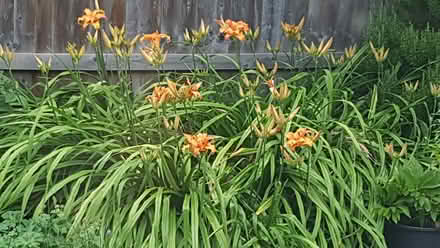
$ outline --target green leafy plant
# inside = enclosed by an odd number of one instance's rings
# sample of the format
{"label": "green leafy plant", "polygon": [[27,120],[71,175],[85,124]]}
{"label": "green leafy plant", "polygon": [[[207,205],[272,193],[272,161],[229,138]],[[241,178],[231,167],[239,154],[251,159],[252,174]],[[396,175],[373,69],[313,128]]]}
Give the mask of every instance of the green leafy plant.
{"label": "green leafy plant", "polygon": [[67,218],[62,215],[60,211],[55,211],[51,214],[43,214],[29,219],[23,218],[21,211],[7,211],[1,215],[0,222],[0,247],[5,248],[36,248],[45,247],[49,248],[74,247],[90,248],[91,247],[100,247],[100,241],[96,225],[89,226],[72,236],[68,238],[67,233],[71,227],[71,223]]}
{"label": "green leafy plant", "polygon": [[440,169],[433,167],[427,167],[419,162],[413,157],[406,159],[401,158],[400,163],[395,165],[391,178],[380,184],[378,197],[380,198],[381,205],[378,209],[378,214],[393,222],[422,227],[438,227],[438,217],[440,213]]}
{"label": "green leafy plant", "polygon": [[[103,71],[97,80],[76,69],[83,50],[70,46],[74,68],[44,81],[44,93],[26,111],[18,110],[0,114],[0,131],[4,138],[0,139],[0,214],[12,209],[20,209],[20,213],[36,218],[55,206],[51,200],[55,198],[65,206],[61,212],[70,221],[61,227],[68,237],[75,237],[77,230],[90,223],[99,223],[103,246],[112,247],[378,247],[386,247],[381,228],[383,217],[373,212],[377,204],[377,178],[389,174],[383,144],[392,141],[402,143],[401,137],[405,126],[412,130],[406,138],[417,139],[428,124],[415,115],[420,98],[410,100],[400,95],[404,80],[399,75],[400,65],[384,66],[387,60],[381,43],[374,43],[383,54],[381,64],[375,63],[372,73],[360,73],[361,64],[372,58],[368,45],[346,53],[346,58],[324,69],[318,67],[318,60],[327,61],[331,40],[321,46],[309,45],[307,49],[315,59],[315,70],[283,75],[275,66],[257,63],[257,70],[243,68],[232,58],[220,55],[241,69],[236,73],[219,73],[208,60],[212,58],[193,46],[193,71],[184,73],[168,73],[160,70],[167,56],[160,39],[171,39],[165,34],[155,33],[142,36],[151,45],[141,50],[146,59],[155,65],[158,75],[147,89],[133,94],[129,70],[130,55],[137,39],[126,40],[124,29],[112,27],[112,39],[107,37],[106,45],[118,58],[119,70],[114,84],[107,82]],[[97,25],[103,18],[96,18]]]}

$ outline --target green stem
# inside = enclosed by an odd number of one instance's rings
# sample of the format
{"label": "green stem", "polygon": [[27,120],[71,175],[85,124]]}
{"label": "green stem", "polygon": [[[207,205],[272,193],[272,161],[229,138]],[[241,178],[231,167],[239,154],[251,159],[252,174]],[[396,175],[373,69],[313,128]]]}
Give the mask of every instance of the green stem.
{"label": "green stem", "polygon": [[238,68],[240,72],[242,71],[241,62],[241,41],[237,40],[238,41],[234,41],[238,44],[237,54],[236,55],[236,60],[239,68]]}
{"label": "green stem", "polygon": [[196,71],[197,69],[195,55],[195,48],[193,45],[191,51],[193,66],[193,71]]}
{"label": "green stem", "polygon": [[296,63],[295,58],[295,52],[294,50],[296,45],[296,41],[292,41],[291,44],[290,52],[290,56],[289,61],[290,59],[290,64],[295,68]]}

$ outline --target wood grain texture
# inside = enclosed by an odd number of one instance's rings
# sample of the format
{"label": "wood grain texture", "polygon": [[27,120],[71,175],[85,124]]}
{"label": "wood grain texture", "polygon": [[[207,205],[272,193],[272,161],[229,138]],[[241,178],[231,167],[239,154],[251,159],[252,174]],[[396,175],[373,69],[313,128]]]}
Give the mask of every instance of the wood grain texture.
{"label": "wood grain texture", "polygon": [[60,53],[65,52],[65,48],[68,42],[72,42],[81,45],[86,43],[86,34],[77,22],[77,18],[83,15],[83,11],[85,8],[90,7],[90,0],[77,0],[75,1],[56,1],[53,3],[55,7],[54,17],[53,18],[56,24],[56,26],[53,31],[53,35],[55,39],[53,45],[52,50],[56,53]]}
{"label": "wood grain texture", "polygon": [[15,46],[17,52],[35,52],[36,48],[35,44],[36,36],[36,24],[35,26],[36,18],[35,12],[36,6],[36,1],[28,1],[14,0],[14,42]]}
{"label": "wood grain texture", "polygon": [[[193,62],[191,56],[184,54],[168,54],[166,63],[162,65],[161,69],[166,70],[187,71],[193,69]],[[51,70],[56,71],[63,71],[72,67],[71,58],[68,54],[64,53],[52,54],[54,53],[39,53],[38,55],[43,61],[47,61],[52,56],[52,63]],[[39,70],[33,53],[17,53],[12,65],[15,70]],[[231,60],[235,60],[235,55],[227,54],[210,54],[211,59],[210,64],[219,70],[235,70],[237,69]],[[156,69],[146,62],[141,54],[134,54],[130,60],[130,68],[134,71],[156,71]],[[95,54],[85,54],[82,58],[77,68],[84,71],[97,71],[96,58]],[[255,59],[253,53],[241,53],[241,64],[243,68],[255,68]],[[264,63],[270,69],[273,65],[273,58],[271,54],[265,53],[257,53],[256,56],[260,62]],[[298,66],[312,68],[314,65],[311,57],[301,56],[297,56]],[[115,57],[111,54],[105,54],[104,57],[108,70],[117,70]],[[279,54],[278,59],[280,68],[286,68],[285,64],[289,61],[286,56]],[[8,69],[4,64],[0,64],[0,70]],[[327,63],[323,63],[322,66],[327,66]]]}
{"label": "wood grain texture", "polygon": [[[317,42],[331,37],[335,38],[334,48],[340,51],[344,48],[358,41],[367,23],[372,4],[367,0],[210,0],[99,0],[100,5],[106,12],[107,18],[106,23],[119,26],[126,25],[128,38],[137,34],[150,33],[156,31],[169,34],[174,39],[168,54],[190,54],[191,48],[183,46],[183,34],[185,29],[195,29],[199,27],[201,18],[211,27],[206,51],[213,54],[236,53],[238,47],[231,42],[223,40],[219,34],[219,28],[215,21],[221,18],[247,21],[252,28],[259,26],[261,30],[260,40],[256,44],[256,53],[265,53],[265,43],[268,39],[274,46],[278,41],[283,41],[283,50],[287,50],[291,47],[284,39],[280,26],[280,22],[297,23],[304,16],[306,20],[306,24],[304,28],[304,38]],[[1,19],[0,26],[0,43],[7,43],[18,52],[25,53],[64,53],[67,42],[84,43],[86,32],[77,25],[76,21],[86,7],[94,8],[94,0],[0,0]],[[243,42],[240,49],[242,53],[252,53],[248,42]]]}
{"label": "wood grain texture", "polygon": [[42,0],[33,0],[36,4],[32,14],[35,16],[35,31],[34,35],[36,36],[34,47],[35,45],[35,51],[39,53],[53,52],[53,46],[56,41],[53,35],[55,27],[58,24],[54,22],[53,17],[54,19],[54,8],[55,6],[52,1]]}
{"label": "wood grain texture", "polygon": [[0,9],[3,13],[0,17],[0,44],[9,46],[10,47],[14,47],[13,40],[14,18],[14,2],[12,1],[0,1]]}

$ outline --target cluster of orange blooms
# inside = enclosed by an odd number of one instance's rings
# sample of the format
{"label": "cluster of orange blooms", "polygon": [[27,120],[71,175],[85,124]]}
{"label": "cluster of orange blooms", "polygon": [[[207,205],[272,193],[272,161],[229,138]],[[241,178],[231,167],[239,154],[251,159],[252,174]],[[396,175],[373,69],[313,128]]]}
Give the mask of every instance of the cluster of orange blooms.
{"label": "cluster of orange blooms", "polygon": [[[175,82],[168,80],[168,86],[158,86],[154,87],[152,94],[145,99],[151,103],[154,108],[159,108],[162,104],[199,99],[203,98],[199,91],[201,83],[193,84],[188,80],[185,85],[178,88]],[[157,31],[150,34],[145,34],[141,36],[140,41],[145,42],[149,42],[149,45],[140,49],[142,54],[152,65],[163,64],[166,54],[161,46],[161,42],[164,38],[168,42],[172,39],[166,34],[162,34]],[[259,130],[254,124],[254,129],[259,137],[268,137],[281,131],[286,123],[291,120],[295,116],[299,109],[296,109],[286,118],[281,110],[277,110],[271,104],[265,114],[271,119],[270,125],[263,126],[261,125]],[[197,157],[204,152],[216,152],[215,146],[212,142],[214,137],[204,133],[194,135],[184,134],[185,140],[184,150],[187,150]],[[227,19],[226,21],[222,18],[216,22],[220,25],[220,32],[224,34],[225,39],[245,40],[252,33],[248,24],[242,21],[234,21]],[[306,128],[300,128],[295,132],[287,132],[285,142],[286,147],[293,151],[297,148],[306,146],[311,147],[319,136],[319,133],[315,133]],[[90,25],[97,30],[101,28],[100,21],[106,18],[104,11],[98,8],[96,10],[84,9],[84,15],[78,18],[78,23],[85,29]],[[263,65],[259,64],[260,71],[268,77],[267,82],[272,94],[276,99],[281,100],[286,98],[290,95],[290,91],[284,83],[279,90],[275,87],[273,76],[267,72]],[[298,25],[284,23],[280,24],[287,38],[292,39],[301,40],[301,33],[304,23],[303,17]],[[332,38],[325,46],[322,44],[316,48],[313,46],[307,50],[314,50],[309,52],[322,54],[326,53],[331,44]],[[173,125],[176,129],[181,119],[177,117]],[[83,48],[81,48],[81,55],[83,52]],[[275,74],[276,68],[272,73]],[[166,126],[170,126],[168,122]]]}
{"label": "cluster of orange blooms", "polygon": [[288,132],[286,136],[286,143],[287,147],[292,151],[296,151],[294,150],[298,147],[308,146],[311,147],[315,142],[319,136],[319,132],[314,133],[310,130],[306,128],[300,128],[293,132]]}
{"label": "cluster of orange blooms", "polygon": [[197,157],[199,156],[201,152],[206,152],[210,151],[210,152],[215,154],[216,150],[215,146],[210,142],[215,138],[205,133],[199,133],[201,134],[192,135],[184,134],[185,140],[184,150],[186,150],[190,151],[193,155]]}
{"label": "cluster of orange blooms", "polygon": [[199,90],[201,83],[193,84],[188,80],[187,80],[186,84],[177,89],[177,85],[174,81],[168,80],[168,87],[158,86],[154,87],[152,95],[146,97],[147,100],[152,104],[153,108],[159,108],[163,104],[182,101],[201,99],[202,97]]}
{"label": "cluster of orange blooms", "polygon": [[215,21],[220,25],[220,32],[224,34],[224,38],[227,40],[233,38],[241,41],[246,40],[246,34],[250,31],[249,26],[248,24],[242,21],[233,21],[229,19],[226,20],[226,21],[222,19],[220,20]]}
{"label": "cluster of orange blooms", "polygon": [[[141,42],[148,41],[150,44],[150,46],[146,46],[140,49],[140,51],[144,58],[154,66],[159,66],[164,63],[166,58],[167,54],[164,50],[160,45],[161,40],[165,38],[168,42],[172,39],[168,35],[159,33],[157,30],[156,32],[149,34],[144,34],[140,39]],[[120,29],[110,26],[114,40],[112,41],[110,40],[104,31],[102,32],[105,43],[108,48],[114,48],[118,55],[119,56],[126,54],[130,56],[135,43],[139,37],[137,36],[131,41],[127,42],[122,37],[125,32],[124,28]],[[84,30],[90,25],[96,30],[101,29],[101,20],[106,18],[104,10],[98,8],[93,11],[87,8],[85,8],[83,16],[79,17],[77,21],[79,25],[81,25]],[[88,35],[88,40],[92,45],[97,43],[97,38],[98,33],[97,31],[93,37],[89,32]],[[124,51],[118,46],[124,43],[128,48],[124,54],[120,51]],[[119,45],[115,47],[116,43]]]}

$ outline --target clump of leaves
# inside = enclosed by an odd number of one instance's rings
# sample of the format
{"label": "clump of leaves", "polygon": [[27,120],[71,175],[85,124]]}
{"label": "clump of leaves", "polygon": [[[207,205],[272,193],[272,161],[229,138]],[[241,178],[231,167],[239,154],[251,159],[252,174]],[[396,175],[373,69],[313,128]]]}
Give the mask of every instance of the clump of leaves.
{"label": "clump of leaves", "polygon": [[413,157],[407,160],[401,160],[405,163],[400,168],[396,168],[394,175],[389,181],[382,184],[379,190],[379,196],[382,205],[378,209],[378,214],[396,223],[401,223],[414,226],[427,227],[434,227],[438,221],[438,216],[440,212],[440,172],[439,168],[425,167]]}
{"label": "clump of leaves", "polygon": [[34,248],[46,247],[50,248],[63,247],[100,247],[99,237],[97,234],[97,226],[93,225],[83,230],[68,238],[67,234],[71,226],[70,222],[58,209],[49,214],[44,214],[28,219],[23,217],[21,211],[8,211],[1,215],[0,222],[0,248]]}

